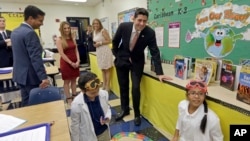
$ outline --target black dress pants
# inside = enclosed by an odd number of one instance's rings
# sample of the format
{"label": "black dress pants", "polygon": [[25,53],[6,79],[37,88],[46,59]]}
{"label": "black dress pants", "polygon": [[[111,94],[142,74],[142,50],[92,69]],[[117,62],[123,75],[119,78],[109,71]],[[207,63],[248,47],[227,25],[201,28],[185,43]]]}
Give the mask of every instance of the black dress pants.
{"label": "black dress pants", "polygon": [[129,111],[129,72],[131,73],[132,89],[132,97],[133,105],[135,116],[136,117],[140,116],[140,108],[139,110],[140,104],[140,84],[143,71],[143,67],[142,67],[138,69],[138,66],[137,66],[133,64],[129,67],[116,67],[117,74],[119,86],[120,88],[120,93],[121,107],[123,111]]}

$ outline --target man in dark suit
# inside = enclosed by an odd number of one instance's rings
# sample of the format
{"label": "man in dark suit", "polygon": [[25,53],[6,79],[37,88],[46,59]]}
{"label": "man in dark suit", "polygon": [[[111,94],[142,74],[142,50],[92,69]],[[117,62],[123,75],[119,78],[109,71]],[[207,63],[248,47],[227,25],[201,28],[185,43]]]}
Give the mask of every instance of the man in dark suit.
{"label": "man in dark suit", "polygon": [[39,38],[34,29],[38,29],[43,23],[45,13],[37,7],[29,5],[25,8],[24,13],[24,21],[19,27],[14,30],[11,35],[13,55],[14,59],[13,72],[13,81],[17,82],[20,85],[22,101],[22,106],[27,106],[28,104],[30,90],[37,87],[44,88],[49,85],[49,80],[47,79],[47,75],[45,69],[42,58],[42,52],[43,50]]}
{"label": "man in dark suit", "polygon": [[[116,119],[117,121],[122,119],[124,116],[129,115],[129,71],[131,71],[132,89],[132,93],[133,105],[135,116],[134,122],[137,127],[141,124],[140,111],[139,107],[140,105],[140,84],[145,62],[144,57],[144,49],[148,46],[153,60],[155,65],[155,70],[158,77],[160,81],[165,80],[170,80],[173,78],[163,75],[163,71],[162,69],[159,50],[157,46],[155,33],[153,29],[146,25],[148,18],[148,13],[146,9],[142,8],[138,8],[134,15],[134,21],[132,22],[121,23],[118,28],[116,33],[113,39],[113,53],[116,58],[114,62],[116,67],[117,74],[120,90],[120,95],[121,105],[122,111]],[[134,37],[137,36],[136,42]],[[138,33],[136,36],[136,32]]]}
{"label": "man in dark suit", "polygon": [[87,38],[86,39],[87,44],[88,48],[88,51],[91,52],[96,51],[96,49],[93,45],[93,35],[92,26],[90,25],[88,25],[86,33]]}
{"label": "man in dark suit", "polygon": [[11,42],[10,38],[11,32],[10,30],[6,30],[5,27],[6,26],[5,22],[5,18],[0,16],[0,61],[1,59],[0,64],[0,68],[5,67],[11,67],[13,64],[13,58],[12,51]]}

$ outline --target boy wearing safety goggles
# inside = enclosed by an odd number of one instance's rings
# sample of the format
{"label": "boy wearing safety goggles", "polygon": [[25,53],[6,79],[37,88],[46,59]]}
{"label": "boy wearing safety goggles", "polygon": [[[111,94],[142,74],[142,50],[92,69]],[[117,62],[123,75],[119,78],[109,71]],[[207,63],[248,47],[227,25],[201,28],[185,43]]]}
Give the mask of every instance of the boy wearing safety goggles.
{"label": "boy wearing safety goggles", "polygon": [[77,96],[76,96],[71,105],[71,140],[74,141],[107,141],[111,139],[110,137],[109,122],[111,118],[111,111],[110,107],[108,103],[108,92],[104,90],[99,89],[102,83],[101,83],[96,74],[89,72],[88,72],[79,77],[78,84],[82,92]]}
{"label": "boy wearing safety goggles", "polygon": [[186,95],[187,99],[180,102],[178,106],[179,113],[179,117],[178,118],[175,133],[173,139],[170,141],[223,141],[223,135],[221,130],[219,118],[217,116],[211,109],[209,109],[206,101],[207,89],[207,85],[203,82],[195,80],[191,80],[186,86]]}

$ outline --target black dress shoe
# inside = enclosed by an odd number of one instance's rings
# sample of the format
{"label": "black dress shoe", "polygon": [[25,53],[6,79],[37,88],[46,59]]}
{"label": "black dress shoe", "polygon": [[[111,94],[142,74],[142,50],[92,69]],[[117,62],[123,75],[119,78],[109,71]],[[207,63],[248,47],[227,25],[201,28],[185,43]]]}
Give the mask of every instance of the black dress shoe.
{"label": "black dress shoe", "polygon": [[140,126],[141,124],[141,118],[139,117],[135,117],[134,122],[135,126]]}
{"label": "black dress shoe", "polygon": [[122,118],[130,114],[130,112],[128,111],[123,111],[114,119],[117,121],[124,119]]}

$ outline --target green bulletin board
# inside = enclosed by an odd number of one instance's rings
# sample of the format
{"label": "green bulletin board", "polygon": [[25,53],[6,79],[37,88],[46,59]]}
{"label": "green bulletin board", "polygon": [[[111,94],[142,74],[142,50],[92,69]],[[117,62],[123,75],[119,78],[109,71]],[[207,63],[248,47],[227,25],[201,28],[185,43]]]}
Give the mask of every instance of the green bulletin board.
{"label": "green bulletin board", "polygon": [[163,61],[172,61],[175,55],[191,56],[197,58],[211,57],[227,59],[231,59],[236,64],[238,64],[241,58],[250,58],[250,0],[148,0],[148,9],[150,13],[148,24],[153,28],[157,28],[162,27],[163,31],[163,46],[158,47],[161,52]]}

